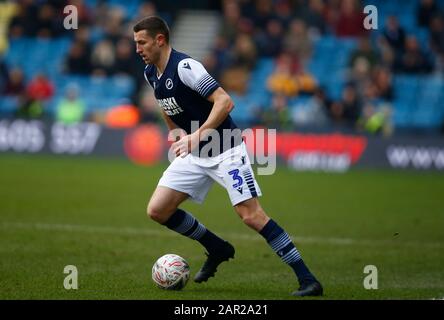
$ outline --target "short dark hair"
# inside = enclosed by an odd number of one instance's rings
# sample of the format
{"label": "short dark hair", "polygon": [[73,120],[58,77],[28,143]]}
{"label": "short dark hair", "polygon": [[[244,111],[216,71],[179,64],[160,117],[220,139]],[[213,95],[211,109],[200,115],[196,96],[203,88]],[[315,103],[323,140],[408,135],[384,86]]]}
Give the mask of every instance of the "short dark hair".
{"label": "short dark hair", "polygon": [[169,28],[166,22],[161,18],[157,16],[152,16],[145,18],[135,24],[132,31],[137,32],[144,30],[153,38],[158,34],[163,34],[165,37],[167,43],[169,43]]}

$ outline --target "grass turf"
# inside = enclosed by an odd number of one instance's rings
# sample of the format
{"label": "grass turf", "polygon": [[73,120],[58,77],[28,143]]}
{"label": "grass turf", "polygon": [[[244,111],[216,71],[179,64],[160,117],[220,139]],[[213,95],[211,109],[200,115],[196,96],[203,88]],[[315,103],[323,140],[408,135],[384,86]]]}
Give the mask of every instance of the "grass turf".
{"label": "grass turf", "polygon": [[[243,225],[233,210],[225,191],[215,184],[203,206],[187,202],[184,206],[211,230],[223,236],[236,247],[236,258],[220,266],[215,278],[204,284],[196,284],[190,281],[185,289],[179,292],[165,291],[156,288],[151,279],[151,267],[156,259],[166,253],[175,253],[187,258],[194,276],[204,260],[204,249],[195,241],[189,240],[147,219],[145,213],[146,204],[166,164],[150,167],[137,167],[123,160],[112,159],[1,155],[0,161],[0,299],[280,299],[293,299],[289,294],[298,287],[293,272],[275,255],[260,236]],[[325,287],[325,296],[317,299],[428,299],[444,297],[444,215],[443,202],[444,178],[440,174],[368,170],[352,171],[346,174],[298,173],[280,167],[275,175],[257,177],[264,195],[261,199],[262,206],[294,239],[306,262]],[[65,265],[76,265],[79,273],[79,290],[64,290]],[[365,265],[375,265],[378,269],[378,290],[366,290],[363,286]]]}

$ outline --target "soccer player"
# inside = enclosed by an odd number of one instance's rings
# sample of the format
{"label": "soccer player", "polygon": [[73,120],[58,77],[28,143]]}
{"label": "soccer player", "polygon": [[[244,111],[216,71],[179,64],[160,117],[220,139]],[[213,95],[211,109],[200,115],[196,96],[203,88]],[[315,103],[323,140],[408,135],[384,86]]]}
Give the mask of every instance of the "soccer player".
{"label": "soccer player", "polygon": [[[178,208],[187,199],[202,203],[215,180],[226,189],[235,210],[246,225],[260,233],[280,258],[294,270],[299,282],[299,289],[293,292],[293,296],[319,296],[323,294],[323,289],[320,283],[308,269],[288,234],[273,220],[268,217],[258,202],[261,191],[255,179],[244,143],[241,138],[224,139],[227,131],[239,131],[229,114],[234,106],[230,97],[207,72],[202,64],[183,53],[174,50],[169,43],[169,29],[165,21],[153,15],[140,21],[133,28],[137,52],[146,64],[144,73],[146,81],[152,86],[167,126],[170,131],[180,128],[187,133],[171,145],[176,156],[161,178],[147,206],[147,213],[150,218],[172,230],[201,243],[208,253],[204,264],[193,280],[198,283],[206,281],[213,276],[221,263],[234,257],[235,250],[232,245],[209,230],[190,213]],[[210,133],[215,131],[221,135],[220,152],[201,154],[209,140]],[[193,130],[193,122],[198,124]]]}

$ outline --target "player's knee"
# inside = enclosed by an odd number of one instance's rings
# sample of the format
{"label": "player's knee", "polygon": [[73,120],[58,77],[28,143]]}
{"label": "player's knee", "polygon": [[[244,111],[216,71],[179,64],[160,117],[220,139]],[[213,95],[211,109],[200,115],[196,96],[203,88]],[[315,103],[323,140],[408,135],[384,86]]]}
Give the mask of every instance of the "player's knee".
{"label": "player's knee", "polygon": [[265,213],[262,208],[257,208],[254,210],[245,210],[241,215],[242,220],[246,225],[255,230],[260,231],[265,223],[267,217]]}
{"label": "player's knee", "polygon": [[165,222],[167,215],[166,210],[155,205],[150,203],[147,207],[147,214],[149,218],[157,222],[162,224]]}
{"label": "player's knee", "polygon": [[251,213],[247,214],[246,214],[241,217],[243,222],[248,226],[252,228],[254,228],[255,220],[256,220],[254,214],[249,214]]}

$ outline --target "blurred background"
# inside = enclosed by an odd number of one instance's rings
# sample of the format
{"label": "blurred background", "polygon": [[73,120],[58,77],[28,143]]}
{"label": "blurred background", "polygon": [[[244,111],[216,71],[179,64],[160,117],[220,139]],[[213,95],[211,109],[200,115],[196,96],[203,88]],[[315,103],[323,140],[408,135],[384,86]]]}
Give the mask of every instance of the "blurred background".
{"label": "blurred background", "polygon": [[[47,140],[56,139],[53,132],[85,132],[84,128],[65,126],[86,123],[99,125],[99,140],[107,138],[107,128],[134,128],[142,124],[161,124],[153,128],[163,130],[157,103],[143,76],[143,62],[135,53],[132,30],[133,24],[145,16],[159,15],[169,23],[172,33],[172,46],[203,62],[207,69],[232,96],[236,107],[231,115],[241,127],[263,126],[283,132],[315,133],[319,143],[308,142],[311,158],[288,160],[294,148],[288,144],[307,145],[303,135],[294,135],[288,140],[278,139],[280,155],[290,163],[321,162],[313,153],[326,153],[325,143],[341,154],[348,154],[348,163],[383,165],[413,166],[442,169],[444,162],[440,143],[444,129],[444,1],[440,0],[277,0],[165,1],[119,0],[106,1],[92,0],[58,1],[21,0],[17,1],[0,1],[0,87],[1,151],[55,151],[50,146],[46,149]],[[377,9],[377,30],[366,30],[363,26],[365,5],[374,5]],[[70,12],[64,12],[65,5],[75,5],[78,13],[78,29],[65,30],[63,22]],[[359,155],[350,156],[349,142],[338,141],[338,135],[344,138],[359,139],[364,159]],[[53,131],[52,137],[46,137],[46,131]],[[41,131],[41,139],[32,136]],[[430,164],[421,163],[424,156]],[[379,156],[366,159],[367,154]],[[45,141],[35,145],[35,139]],[[52,122],[58,122],[54,130]]]}

